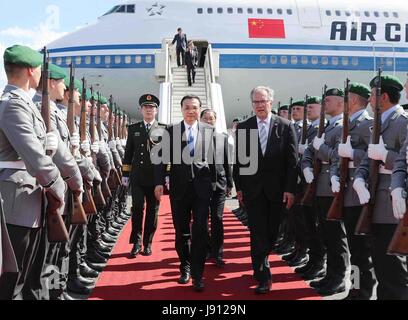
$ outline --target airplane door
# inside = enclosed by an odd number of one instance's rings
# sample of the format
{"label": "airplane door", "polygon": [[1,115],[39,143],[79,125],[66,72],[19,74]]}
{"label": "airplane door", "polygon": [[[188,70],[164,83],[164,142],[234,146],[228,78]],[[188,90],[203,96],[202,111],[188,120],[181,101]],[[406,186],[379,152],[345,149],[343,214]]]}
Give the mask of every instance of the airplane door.
{"label": "airplane door", "polygon": [[376,72],[381,67],[382,71],[391,72],[395,74],[396,70],[396,66],[395,49],[393,44],[387,43],[375,43],[373,46],[373,71]]}
{"label": "airplane door", "polygon": [[301,26],[305,28],[318,28],[322,27],[322,23],[319,2],[319,0],[301,0],[303,1],[296,0],[297,9],[299,21]]}

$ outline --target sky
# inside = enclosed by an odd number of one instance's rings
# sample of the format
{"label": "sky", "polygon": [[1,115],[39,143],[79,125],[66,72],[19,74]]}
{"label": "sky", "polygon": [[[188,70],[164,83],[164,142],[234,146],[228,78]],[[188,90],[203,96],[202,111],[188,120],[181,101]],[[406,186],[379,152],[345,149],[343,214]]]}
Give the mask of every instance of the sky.
{"label": "sky", "polygon": [[[125,1],[121,0],[15,0],[0,0],[0,56],[3,57],[4,50],[8,47],[15,44],[22,44],[37,49],[54,40],[85,25],[94,21],[109,10],[115,5]],[[6,82],[2,60],[2,57],[0,60],[0,88],[3,88]]]}

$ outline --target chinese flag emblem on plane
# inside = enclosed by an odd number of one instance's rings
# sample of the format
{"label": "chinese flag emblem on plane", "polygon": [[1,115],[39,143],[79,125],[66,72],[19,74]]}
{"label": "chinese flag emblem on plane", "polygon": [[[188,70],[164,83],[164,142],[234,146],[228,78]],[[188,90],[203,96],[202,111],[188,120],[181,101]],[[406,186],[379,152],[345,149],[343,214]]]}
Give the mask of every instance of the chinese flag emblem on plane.
{"label": "chinese flag emblem on plane", "polygon": [[248,19],[249,38],[272,38],[285,39],[286,37],[284,20],[280,19]]}

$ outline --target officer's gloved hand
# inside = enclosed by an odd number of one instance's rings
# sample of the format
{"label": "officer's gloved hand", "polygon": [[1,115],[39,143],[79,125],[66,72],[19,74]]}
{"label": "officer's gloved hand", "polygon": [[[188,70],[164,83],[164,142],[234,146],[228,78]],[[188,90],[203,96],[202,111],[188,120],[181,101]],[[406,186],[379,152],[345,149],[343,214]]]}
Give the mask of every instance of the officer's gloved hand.
{"label": "officer's gloved hand", "polygon": [[313,182],[314,178],[313,170],[309,167],[306,167],[303,171],[304,176],[306,181],[306,183],[311,184]]}
{"label": "officer's gloved hand", "polygon": [[340,191],[340,180],[338,176],[332,176],[331,179],[331,184],[332,192],[335,193],[339,193]]}
{"label": "officer's gloved hand", "polygon": [[52,154],[49,156],[53,157],[56,153],[58,149],[58,137],[55,132],[50,132],[46,134],[45,147],[46,152]]}
{"label": "officer's gloved hand", "polygon": [[91,149],[94,154],[98,154],[100,150],[100,143],[97,139],[91,146]]}
{"label": "officer's gloved hand", "polygon": [[109,141],[108,145],[111,151],[117,150],[116,149],[116,141],[112,140],[110,141]]}
{"label": "officer's gloved hand", "polygon": [[65,203],[65,194],[67,190],[67,186],[63,179],[59,176],[55,181],[50,187],[46,189],[46,192],[50,193],[53,198],[59,203],[58,211],[61,215],[63,214],[63,210]]}
{"label": "officer's gloved hand", "polygon": [[129,187],[129,177],[122,177],[122,185],[127,188]]}
{"label": "officer's gloved hand", "polygon": [[101,176],[98,170],[94,167],[94,174],[95,176],[94,181],[98,182],[96,183],[101,183],[103,181]]}
{"label": "officer's gloved hand", "polygon": [[81,144],[81,150],[86,154],[90,154],[90,145],[89,141],[85,140],[87,141],[83,141]]}
{"label": "officer's gloved hand", "polygon": [[307,140],[305,144],[300,143],[298,149],[299,154],[303,155],[308,146],[308,142]]}
{"label": "officer's gloved hand", "polygon": [[354,150],[353,149],[351,143],[351,138],[349,135],[345,144],[339,144],[338,149],[338,153],[340,157],[346,158],[353,159]]}
{"label": "officer's gloved hand", "polygon": [[394,217],[398,220],[399,220],[403,219],[406,211],[406,195],[405,197],[403,188],[396,188],[391,192],[393,211]]}
{"label": "officer's gloved hand", "polygon": [[320,138],[316,136],[314,140],[313,141],[313,146],[316,151],[318,151],[320,148],[322,144],[323,146],[325,139],[325,134],[323,134],[321,138]]}
{"label": "officer's gloved hand", "polygon": [[127,140],[126,139],[122,139],[121,142],[123,148],[125,148],[127,143]]}
{"label": "officer's gloved hand", "polygon": [[364,180],[360,178],[356,178],[353,184],[353,188],[356,192],[359,198],[360,204],[363,205],[369,202],[370,198],[370,193],[367,188]]}
{"label": "officer's gloved hand", "polygon": [[382,136],[380,136],[380,139],[379,144],[369,144],[368,149],[368,157],[371,159],[384,162],[385,164],[388,153],[388,151],[385,147],[385,145]]}
{"label": "officer's gloved hand", "polygon": [[76,149],[79,149],[80,145],[80,138],[79,133],[75,132],[74,132],[71,137],[70,140],[71,146]]}

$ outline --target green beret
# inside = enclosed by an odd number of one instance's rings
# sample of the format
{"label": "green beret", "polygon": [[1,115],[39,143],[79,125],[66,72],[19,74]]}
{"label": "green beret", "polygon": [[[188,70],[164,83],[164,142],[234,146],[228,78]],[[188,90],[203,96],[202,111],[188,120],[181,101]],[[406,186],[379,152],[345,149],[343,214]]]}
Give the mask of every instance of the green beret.
{"label": "green beret", "polygon": [[[400,92],[404,89],[404,85],[403,84],[397,77],[390,75],[382,75],[381,78],[381,86],[382,90],[386,91],[388,90]],[[375,78],[371,80],[370,85],[371,88],[375,88],[378,82],[378,76],[375,77]]]}
{"label": "green beret", "polygon": [[139,105],[142,107],[146,105],[151,105],[156,107],[157,109],[160,105],[160,100],[155,96],[151,94],[145,94],[147,95],[143,95],[139,100]]}
{"label": "green beret", "polygon": [[289,105],[281,105],[278,110],[279,111],[285,110],[289,110]]}
{"label": "green beret", "polygon": [[304,106],[305,103],[304,100],[297,100],[299,101],[294,101],[296,102],[292,103],[292,107],[295,106]]}
{"label": "green beret", "polygon": [[99,102],[102,104],[108,104],[108,99],[106,97],[102,96],[99,97]]}
{"label": "green beret", "polygon": [[307,105],[312,104],[321,104],[322,100],[321,101],[321,97],[317,96],[310,96],[312,97],[308,97],[307,104]]}
{"label": "green beret", "polygon": [[49,67],[49,75],[50,79],[59,80],[68,78],[67,77],[67,75],[64,69],[54,64],[50,64]]}
{"label": "green beret", "polygon": [[371,94],[371,91],[369,87],[363,84],[359,83],[351,83],[349,87],[349,92],[356,94],[366,99],[369,99]]}
{"label": "green beret", "polygon": [[[80,80],[76,79],[74,79],[74,89],[79,90],[77,91],[81,91],[82,89],[82,84]],[[65,85],[68,90],[70,85],[70,81],[69,77],[66,77],[64,80]]]}
{"label": "green beret", "polygon": [[3,56],[4,60],[4,64],[13,64],[26,67],[31,67],[35,68],[41,66],[43,62],[43,55],[36,51],[28,47],[19,45],[15,45],[6,49]]}
{"label": "green beret", "polygon": [[328,90],[327,90],[325,95],[328,96],[333,96],[344,97],[344,91],[342,89],[338,88],[333,88]]}
{"label": "green beret", "polygon": [[[90,89],[86,89],[86,95],[85,99],[86,101],[90,101],[91,97],[91,93]],[[80,95],[81,93],[81,98],[82,100],[82,87],[80,91],[81,92]]]}

